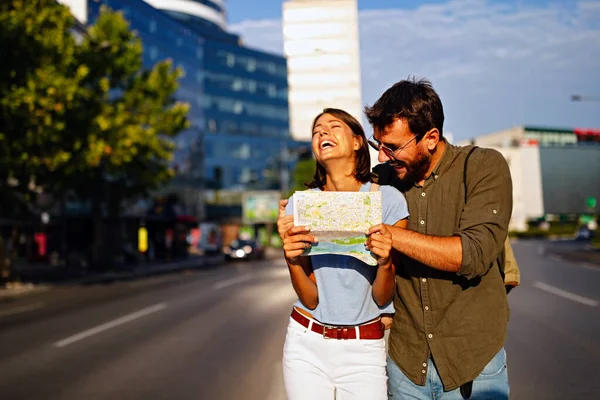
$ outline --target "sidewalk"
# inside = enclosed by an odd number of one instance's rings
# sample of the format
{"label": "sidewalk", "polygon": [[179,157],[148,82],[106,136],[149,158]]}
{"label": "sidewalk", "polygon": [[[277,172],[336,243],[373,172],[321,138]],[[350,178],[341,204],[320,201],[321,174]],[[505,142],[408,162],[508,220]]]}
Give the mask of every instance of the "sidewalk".
{"label": "sidewalk", "polygon": [[145,264],[139,264],[132,266],[122,266],[121,270],[101,271],[89,271],[85,272],[46,265],[33,266],[29,265],[16,268],[18,273],[24,275],[23,282],[10,282],[4,285],[0,285],[0,302],[42,291],[49,290],[52,286],[63,285],[87,285],[112,282],[122,280],[126,280],[155,275],[188,269],[209,268],[223,263],[225,257],[221,254],[215,255],[191,256],[185,259],[168,262]]}
{"label": "sidewalk", "polygon": [[[5,285],[0,284],[0,303],[22,296],[48,290],[57,285],[86,285],[108,283],[116,281],[133,279],[189,269],[209,268],[225,263],[224,254],[191,256],[186,259],[158,263],[144,264],[139,264],[132,266],[122,266],[120,271],[115,270],[100,272],[90,271],[82,276],[81,271],[67,270],[63,268],[46,265],[32,266],[21,266],[18,271],[25,274],[29,274],[30,281],[37,271],[37,283],[23,282],[10,282]],[[265,260],[283,258],[283,250],[279,248],[266,248],[265,253]]]}
{"label": "sidewalk", "polygon": [[5,285],[0,285],[0,305],[5,302],[9,302],[15,299],[23,296],[48,290],[50,287],[44,284],[37,285],[30,283],[10,282]]}

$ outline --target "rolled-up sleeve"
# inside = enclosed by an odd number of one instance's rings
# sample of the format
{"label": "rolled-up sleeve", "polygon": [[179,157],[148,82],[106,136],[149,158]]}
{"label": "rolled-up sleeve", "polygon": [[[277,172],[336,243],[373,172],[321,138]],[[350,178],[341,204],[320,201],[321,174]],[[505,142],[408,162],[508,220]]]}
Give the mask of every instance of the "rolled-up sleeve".
{"label": "rolled-up sleeve", "polygon": [[462,213],[458,230],[455,235],[461,237],[462,247],[462,265],[457,274],[472,279],[486,274],[497,259],[503,248],[512,211],[512,182],[508,165],[504,157],[500,152],[490,149],[482,149],[473,153],[468,163],[467,180],[467,200]]}

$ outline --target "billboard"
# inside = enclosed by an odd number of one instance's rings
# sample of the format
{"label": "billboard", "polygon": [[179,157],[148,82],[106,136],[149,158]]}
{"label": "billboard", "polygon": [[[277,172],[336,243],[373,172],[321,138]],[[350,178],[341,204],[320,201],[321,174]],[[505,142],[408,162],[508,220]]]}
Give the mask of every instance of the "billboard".
{"label": "billboard", "polygon": [[274,223],[277,220],[279,207],[279,203],[281,196],[279,191],[252,191],[250,192],[245,192],[242,197],[242,219],[244,224]]}
{"label": "billboard", "polygon": [[560,214],[576,213],[575,214],[597,212],[597,206],[589,207],[594,203],[591,198],[596,199],[600,198],[600,147],[594,145],[584,146],[580,145],[572,147],[540,147],[540,156],[544,207],[545,213]]}

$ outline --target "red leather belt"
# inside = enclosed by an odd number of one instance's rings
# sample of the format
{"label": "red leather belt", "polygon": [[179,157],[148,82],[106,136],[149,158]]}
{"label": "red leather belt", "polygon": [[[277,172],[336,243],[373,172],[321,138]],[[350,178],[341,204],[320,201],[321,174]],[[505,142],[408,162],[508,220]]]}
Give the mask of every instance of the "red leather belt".
{"label": "red leather belt", "polygon": [[[345,339],[357,339],[357,329],[358,331],[358,339],[382,339],[384,336],[384,326],[379,319],[375,321],[362,325],[356,326],[330,326],[321,324],[313,319],[310,330],[321,335],[326,339]],[[302,314],[294,308],[291,315],[294,320],[306,328],[309,327],[311,319],[310,319]]]}

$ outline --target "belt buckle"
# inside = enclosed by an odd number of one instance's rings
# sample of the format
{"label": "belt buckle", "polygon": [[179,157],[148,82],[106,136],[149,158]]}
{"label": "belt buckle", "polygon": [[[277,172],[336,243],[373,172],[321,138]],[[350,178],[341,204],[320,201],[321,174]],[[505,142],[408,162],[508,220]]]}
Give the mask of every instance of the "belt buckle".
{"label": "belt buckle", "polygon": [[[344,338],[342,332],[348,328],[343,327],[331,326],[327,325],[323,325],[323,333],[322,335],[324,339],[335,339],[340,340],[342,339],[347,339],[347,334],[345,338]],[[336,333],[336,337],[332,337],[327,335],[327,329],[334,330]]]}
{"label": "belt buckle", "polygon": [[323,324],[323,330],[322,335],[324,339],[332,339],[332,337],[327,336],[327,329],[335,329],[335,327],[334,326],[326,325]]}

